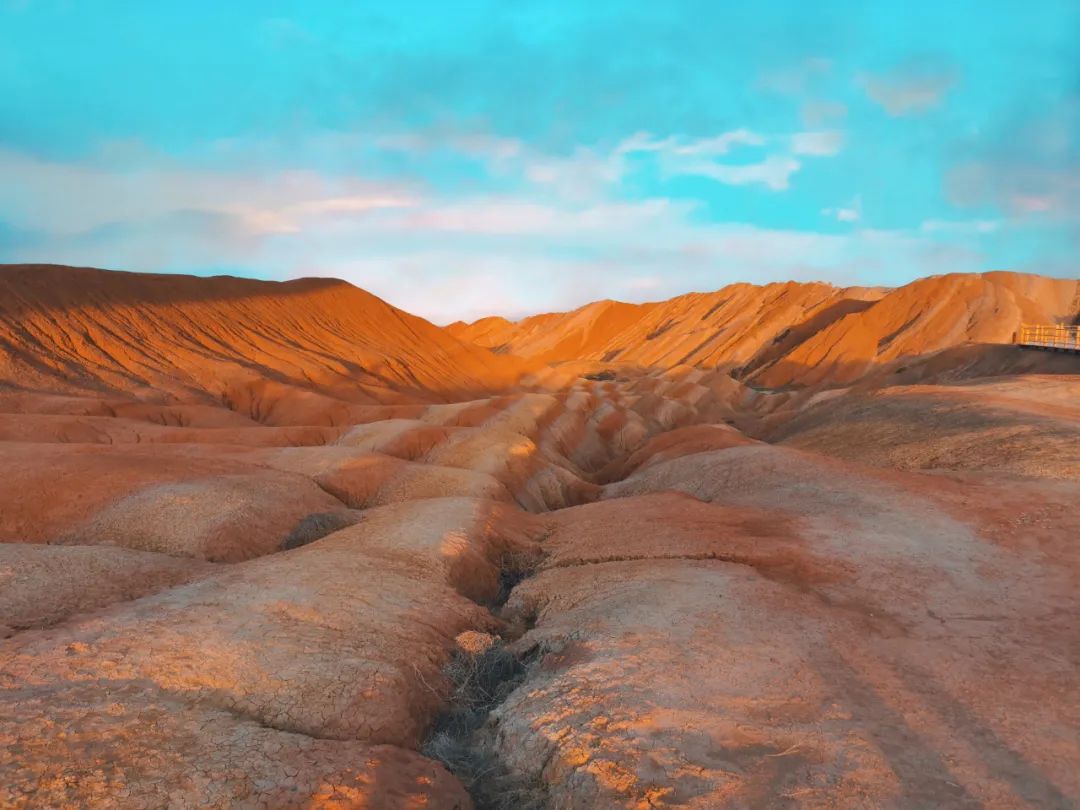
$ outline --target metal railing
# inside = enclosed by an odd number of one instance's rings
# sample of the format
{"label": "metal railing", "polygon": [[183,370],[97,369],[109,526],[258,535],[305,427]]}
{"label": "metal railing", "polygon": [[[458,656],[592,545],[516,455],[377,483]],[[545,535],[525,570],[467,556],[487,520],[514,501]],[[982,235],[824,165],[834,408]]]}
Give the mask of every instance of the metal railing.
{"label": "metal railing", "polygon": [[1080,351],[1080,326],[1054,325],[1021,325],[1017,337],[1017,343],[1021,345],[1073,350]]}

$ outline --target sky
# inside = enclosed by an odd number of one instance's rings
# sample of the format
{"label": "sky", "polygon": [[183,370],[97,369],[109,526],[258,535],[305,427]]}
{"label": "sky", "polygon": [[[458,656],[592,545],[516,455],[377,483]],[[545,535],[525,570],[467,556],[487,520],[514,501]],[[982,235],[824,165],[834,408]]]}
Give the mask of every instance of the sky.
{"label": "sky", "polygon": [[221,0],[0,0],[0,262],[50,262],[131,270],[280,278],[338,276],[435,322],[566,309],[600,298],[655,300],[741,281],[822,280],[841,285],[897,286],[930,274],[1008,269],[1080,278],[1080,2],[1073,0],[722,1],[416,2]]}

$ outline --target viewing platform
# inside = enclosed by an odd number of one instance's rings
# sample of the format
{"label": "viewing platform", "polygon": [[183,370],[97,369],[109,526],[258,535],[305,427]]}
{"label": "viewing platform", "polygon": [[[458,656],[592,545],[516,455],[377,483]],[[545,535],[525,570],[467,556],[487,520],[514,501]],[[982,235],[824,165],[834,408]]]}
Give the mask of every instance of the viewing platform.
{"label": "viewing platform", "polygon": [[1060,351],[1080,352],[1080,326],[1054,325],[1022,325],[1017,334],[1016,342],[1019,346]]}

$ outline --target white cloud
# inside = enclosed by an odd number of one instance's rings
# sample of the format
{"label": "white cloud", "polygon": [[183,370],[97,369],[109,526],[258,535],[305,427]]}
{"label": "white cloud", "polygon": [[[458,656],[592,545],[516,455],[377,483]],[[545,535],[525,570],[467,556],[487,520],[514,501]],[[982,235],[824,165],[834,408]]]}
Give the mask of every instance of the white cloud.
{"label": "white cloud", "polygon": [[1024,217],[1035,215],[1051,218],[1080,220],[1080,162],[1064,159],[1055,161],[1053,165],[1038,165],[1038,157],[1022,151],[1014,154],[967,163],[953,169],[948,175],[946,184],[951,200],[961,206],[995,205],[1013,216]]}
{"label": "white cloud", "polygon": [[947,174],[945,185],[950,201],[958,207],[1000,211],[1006,222],[1020,222],[1058,228],[1062,235],[1070,233],[1075,245],[1080,242],[1080,96],[1072,96],[1032,116],[1014,116],[1002,123],[998,129],[986,132],[978,145],[967,153],[963,162],[953,167]]}
{"label": "white cloud", "polygon": [[852,222],[857,221],[859,217],[858,212],[850,208],[823,208],[821,211],[822,215],[830,218],[834,218],[842,222]]}
{"label": "white cloud", "polygon": [[710,178],[729,185],[739,185],[762,184],[773,190],[784,190],[790,187],[790,178],[802,165],[794,158],[783,156],[771,156],[758,163],[735,165],[701,161],[684,164],[672,173],[696,175]]}
{"label": "white cloud", "polygon": [[523,155],[523,161],[518,165],[507,167],[510,172],[519,171],[530,182],[550,188],[565,197],[573,199],[586,199],[602,193],[603,189],[619,181],[624,176],[625,166],[623,155],[616,151],[611,154],[602,154],[592,149],[577,148],[569,156],[554,156],[531,152]]}
{"label": "white cloud", "polygon": [[[518,140],[492,136],[451,133],[409,133],[368,138],[339,133],[322,138],[323,146],[332,145],[336,151],[375,148],[420,155],[444,148],[480,160],[494,176],[522,180],[549,193],[580,204],[603,195],[634,169],[634,158],[652,158],[664,176],[699,175],[732,185],[760,184],[777,191],[789,188],[791,175],[802,166],[795,156],[824,157],[838,154],[844,142],[843,132],[835,130],[810,131],[784,135],[765,135],[743,127],[695,139],[672,135],[659,137],[647,132],[637,132],[610,148],[579,146],[565,154],[546,153],[529,147]],[[751,163],[731,164],[714,160],[741,148],[760,148],[774,146],[774,153]]]}
{"label": "white cloud", "polygon": [[981,220],[955,221],[935,219],[923,220],[918,229],[924,233],[961,234],[989,234],[1001,228],[1001,222],[997,220]]}
{"label": "white cloud", "polygon": [[380,148],[393,151],[426,153],[438,150],[447,150],[492,161],[508,160],[523,154],[527,149],[520,139],[473,133],[429,131],[422,133],[402,133],[377,137],[373,139],[374,145]]}
{"label": "white cloud", "polygon": [[415,198],[402,195],[396,196],[385,196],[372,195],[366,196],[333,197],[306,201],[287,207],[283,210],[302,214],[319,215],[337,213],[353,213],[390,208],[406,208],[415,204]]}
{"label": "white cloud", "polygon": [[840,152],[844,143],[844,134],[836,130],[828,130],[824,131],[813,131],[797,133],[791,137],[791,148],[794,155],[811,156],[834,156]]}
{"label": "white cloud", "polygon": [[42,160],[19,152],[0,148],[0,177],[20,193],[0,196],[0,219],[16,227],[70,235],[117,223],[151,222],[176,213],[194,211],[228,215],[255,233],[286,233],[299,231],[304,219],[337,213],[360,213],[413,205],[414,192],[402,183],[376,183],[357,178],[334,178],[310,171],[245,172],[194,170],[159,162],[149,168],[105,168],[89,163],[65,163]]}
{"label": "white cloud", "polygon": [[[789,189],[791,176],[801,168],[801,163],[795,156],[825,157],[837,154],[843,146],[844,134],[835,130],[800,132],[790,136],[770,137],[742,128],[707,138],[687,139],[670,136],[660,139],[646,133],[638,133],[622,142],[615,151],[617,155],[631,155],[637,153],[653,153],[664,176],[692,175],[709,178],[730,185],[763,185],[775,191]],[[763,147],[771,144],[780,144],[780,151],[754,162],[735,164],[722,162],[712,159],[727,154],[737,146]]]}
{"label": "white cloud", "polygon": [[825,101],[812,101],[804,104],[801,109],[801,118],[807,126],[816,127],[824,125],[831,121],[846,118],[848,110],[844,103]]}
{"label": "white cloud", "polygon": [[544,236],[550,238],[566,238],[585,235],[629,231],[647,228],[674,215],[682,216],[694,205],[690,203],[676,203],[663,199],[651,199],[635,202],[595,202],[584,207],[563,201],[535,202],[512,197],[484,196],[465,200],[430,200],[397,218],[383,218],[377,225],[382,233],[451,233],[461,235],[489,235]]}
{"label": "white cloud", "polygon": [[1044,213],[1052,211],[1055,206],[1055,199],[1050,195],[1015,194],[1009,198],[1009,204],[1010,208],[1019,213]]}
{"label": "white cloud", "polygon": [[656,139],[647,133],[637,133],[624,141],[617,147],[616,152],[627,154],[637,152],[660,152],[672,155],[689,156],[712,156],[726,154],[731,151],[732,147],[737,145],[760,146],[766,144],[766,137],[744,128],[740,128],[707,138],[686,140],[670,136],[663,139]]}
{"label": "white cloud", "polygon": [[786,95],[799,95],[805,93],[808,89],[817,79],[830,73],[832,69],[832,61],[823,57],[811,57],[788,67],[763,74],[757,83],[762,88]]}
{"label": "white cloud", "polygon": [[859,221],[862,217],[862,200],[861,195],[856,195],[848,205],[844,207],[832,208],[823,208],[821,212],[824,216],[834,218],[839,221],[851,223]]}
{"label": "white cloud", "polygon": [[885,109],[888,114],[895,117],[923,114],[938,106],[956,82],[956,76],[952,71],[914,67],[897,71],[884,76],[864,75],[860,77],[860,82],[870,99]]}

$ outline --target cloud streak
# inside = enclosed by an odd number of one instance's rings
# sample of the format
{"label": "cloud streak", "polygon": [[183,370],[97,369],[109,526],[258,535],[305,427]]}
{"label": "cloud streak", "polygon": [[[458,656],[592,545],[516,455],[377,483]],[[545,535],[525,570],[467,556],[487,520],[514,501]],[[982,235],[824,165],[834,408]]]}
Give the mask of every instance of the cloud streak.
{"label": "cloud streak", "polygon": [[[622,142],[615,151],[615,155],[656,154],[662,172],[667,176],[690,175],[707,178],[731,186],[761,185],[773,191],[783,191],[790,187],[792,177],[803,165],[795,156],[828,157],[837,155],[844,145],[844,134],[837,130],[800,132],[787,137],[770,137],[745,129],[737,129],[711,137],[691,140],[672,137],[657,139],[646,133],[639,133]],[[762,148],[779,145],[779,151],[752,162],[730,163],[716,159],[742,147]]]}
{"label": "cloud streak", "polygon": [[756,184],[761,184],[774,191],[781,191],[789,188],[791,176],[798,171],[802,164],[793,158],[782,156],[771,156],[757,163],[741,165],[733,165],[700,161],[686,163],[671,171],[676,174],[689,174],[709,178],[725,184],[738,186]]}
{"label": "cloud streak", "polygon": [[860,82],[868,97],[893,117],[900,117],[922,115],[940,105],[948,92],[957,82],[957,76],[950,70],[910,66],[884,75],[864,75],[860,77]]}
{"label": "cloud streak", "polygon": [[0,147],[0,176],[20,193],[0,195],[0,219],[17,228],[44,230],[60,235],[73,235],[111,224],[153,222],[178,212],[195,211],[225,215],[254,234],[298,232],[306,219],[329,213],[361,212],[407,207],[415,193],[411,185],[397,182],[374,182],[355,177],[334,177],[308,170],[282,170],[273,172],[196,170],[177,165],[158,155],[150,165],[136,165],[121,169],[85,162],[50,161]]}
{"label": "cloud streak", "polygon": [[794,155],[811,156],[835,156],[840,152],[844,144],[844,133],[835,130],[827,131],[814,131],[797,133],[791,137],[791,149]]}
{"label": "cloud streak", "polygon": [[824,216],[837,219],[837,221],[847,223],[854,223],[862,219],[862,199],[861,195],[856,195],[848,205],[844,207],[834,208],[824,208],[821,212]]}
{"label": "cloud streak", "polygon": [[946,189],[952,201],[962,208],[994,207],[1014,220],[1066,223],[1080,235],[1080,97],[1076,97],[1034,116],[1010,121],[947,175]]}

